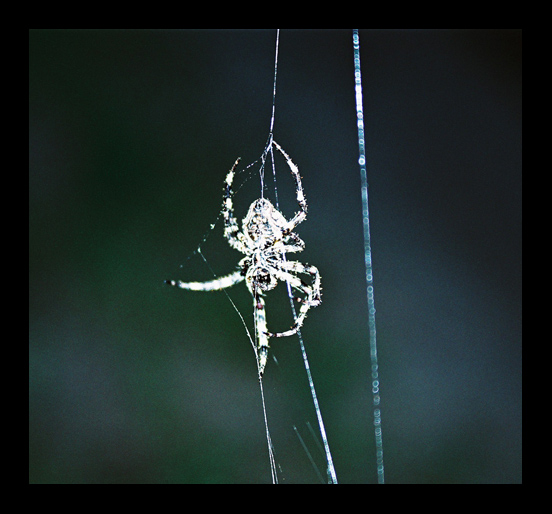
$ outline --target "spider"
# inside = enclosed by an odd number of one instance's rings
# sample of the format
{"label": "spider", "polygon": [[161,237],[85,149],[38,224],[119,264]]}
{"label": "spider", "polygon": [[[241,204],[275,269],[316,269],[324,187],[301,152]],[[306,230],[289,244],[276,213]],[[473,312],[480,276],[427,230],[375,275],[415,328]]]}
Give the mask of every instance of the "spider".
{"label": "spider", "polygon": [[[242,221],[241,232],[233,211],[233,193],[232,186],[239,157],[224,179],[222,213],[224,221],[224,235],[230,246],[245,255],[238,263],[238,269],[232,273],[207,282],[184,282],[177,280],[165,280],[167,284],[185,289],[197,291],[212,291],[221,290],[239,283],[244,280],[253,300],[259,378],[262,378],[267,363],[269,344],[269,338],[291,336],[300,329],[310,308],[321,304],[321,279],[317,267],[286,259],[286,253],[303,251],[306,243],[293,231],[297,225],[306,219],[307,206],[298,169],[289,156],[274,140],[269,145],[273,145],[285,158],[295,181],[297,201],[300,209],[289,222],[267,198],[260,198],[252,202],[246,215]],[[264,294],[276,287],[278,280],[289,283],[294,290],[300,292],[303,296],[293,298],[302,304],[293,326],[289,330],[279,333],[270,333],[267,329]],[[311,280],[310,286],[296,275],[310,275]]]}

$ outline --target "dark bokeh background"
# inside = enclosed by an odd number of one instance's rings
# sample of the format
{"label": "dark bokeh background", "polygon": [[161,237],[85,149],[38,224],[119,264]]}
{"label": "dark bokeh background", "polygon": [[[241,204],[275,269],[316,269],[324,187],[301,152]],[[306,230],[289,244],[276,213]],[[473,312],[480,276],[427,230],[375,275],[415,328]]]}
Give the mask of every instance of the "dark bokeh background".
{"label": "dark bokeh background", "polygon": [[[208,231],[219,211],[224,175],[239,154],[247,164],[260,156],[268,135],[271,109],[275,30],[202,30],[175,31],[115,30],[31,30],[30,35],[30,287],[29,474],[31,483],[270,483],[265,434],[253,352],[240,319],[223,293],[193,293],[164,287],[163,279],[205,280],[212,276],[202,260],[192,253],[206,233],[205,256],[217,274],[230,272],[241,256],[223,241],[220,224]],[[521,31],[506,30],[470,31],[360,30],[386,471],[388,483],[521,483]],[[310,218],[297,228],[308,248],[295,258],[320,267],[325,301],[309,313],[303,333],[340,483],[376,483],[372,418],[351,30],[281,30],[275,137],[301,168]],[[319,481],[295,433],[295,425],[323,475],[324,459],[308,426],[317,427],[296,338],[273,341],[265,382],[268,416],[282,483]],[[280,287],[268,298],[268,323],[271,330],[285,330],[291,321],[284,289]],[[277,162],[280,202],[288,217],[296,208],[288,170]],[[252,325],[252,302],[243,284],[229,291],[247,323]],[[254,176],[235,196],[240,215],[260,191]]]}

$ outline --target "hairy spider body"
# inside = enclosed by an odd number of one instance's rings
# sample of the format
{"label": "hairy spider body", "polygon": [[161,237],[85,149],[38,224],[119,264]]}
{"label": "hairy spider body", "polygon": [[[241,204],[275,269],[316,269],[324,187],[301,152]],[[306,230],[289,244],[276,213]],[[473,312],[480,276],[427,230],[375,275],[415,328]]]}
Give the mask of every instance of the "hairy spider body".
{"label": "hairy spider body", "polygon": [[[234,285],[244,280],[253,298],[259,377],[262,378],[267,361],[270,337],[284,337],[293,335],[300,329],[309,309],[321,303],[321,279],[317,268],[294,261],[286,261],[286,253],[299,252],[304,249],[305,243],[293,230],[300,223],[306,219],[307,206],[298,169],[287,153],[273,140],[270,144],[275,146],[285,158],[296,184],[296,197],[300,210],[289,222],[268,199],[260,198],[253,202],[242,222],[242,230],[234,217],[232,197],[233,193],[232,186],[239,157],[226,176],[223,191],[223,200],[222,213],[224,221],[224,235],[230,246],[245,255],[238,263],[238,270],[228,275],[206,282],[186,282],[171,280],[165,281],[170,285],[190,290],[203,291],[220,290]],[[278,281],[287,282],[303,296],[294,298],[302,304],[293,326],[289,330],[279,333],[269,333],[267,327],[264,294],[276,287]],[[311,283],[307,284],[297,276],[299,274],[311,276]]]}

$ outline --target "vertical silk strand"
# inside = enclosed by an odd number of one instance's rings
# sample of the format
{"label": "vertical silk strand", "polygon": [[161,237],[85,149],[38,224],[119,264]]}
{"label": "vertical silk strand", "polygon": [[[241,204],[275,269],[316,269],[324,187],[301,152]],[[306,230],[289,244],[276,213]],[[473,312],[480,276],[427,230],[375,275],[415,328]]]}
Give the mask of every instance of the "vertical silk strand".
{"label": "vertical silk strand", "polygon": [[359,151],[359,164],[360,168],[364,242],[364,247],[366,278],[368,317],[368,325],[370,341],[371,376],[371,388],[373,396],[373,415],[375,431],[377,476],[378,483],[384,484],[383,440],[382,434],[378,364],[376,333],[376,327],[372,261],[368,199],[368,185],[366,164],[364,126],[363,103],[360,56],[360,43],[358,29],[353,29],[353,39],[355,79],[355,92],[357,119]]}
{"label": "vertical silk strand", "polygon": [[275,60],[274,72],[273,93],[273,97],[272,112],[270,128],[270,139],[272,138],[275,116],[275,107],[276,93],[277,71],[278,60],[279,42],[279,29],[277,29],[276,41]]}

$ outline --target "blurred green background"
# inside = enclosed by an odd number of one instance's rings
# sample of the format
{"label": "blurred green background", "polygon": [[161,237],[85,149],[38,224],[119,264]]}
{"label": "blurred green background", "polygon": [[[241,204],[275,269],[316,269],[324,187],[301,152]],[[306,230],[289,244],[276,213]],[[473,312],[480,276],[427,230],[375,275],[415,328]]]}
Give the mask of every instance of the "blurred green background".
{"label": "blurred green background", "polygon": [[[30,31],[29,163],[30,171],[29,479],[31,483],[269,483],[271,479],[254,355],[241,320],[224,294],[179,291],[163,285],[164,279],[205,280],[213,276],[201,258],[193,253],[207,233],[203,254],[218,275],[230,273],[242,255],[228,248],[219,223],[210,231],[220,208],[224,176],[239,154],[246,165],[261,156],[269,132],[276,30],[34,30]],[[360,30],[386,475],[387,483],[520,483],[521,475],[521,30]],[[310,216],[297,230],[307,249],[293,258],[316,265],[322,274],[323,304],[309,312],[303,331],[339,483],[376,483],[372,417],[351,30],[281,30],[274,136],[301,169]],[[265,381],[267,411],[281,483],[315,483],[319,480],[292,427],[300,432],[321,474],[325,475],[323,455],[309,428],[317,425],[296,338],[273,340]],[[284,288],[278,287],[267,299],[268,326],[271,331],[286,330],[291,320]],[[277,161],[278,193],[283,212],[291,217],[296,209],[290,171]],[[244,173],[235,180],[245,184],[236,195],[236,213],[241,216],[259,193],[259,180]],[[253,308],[244,284],[227,291],[251,328]]]}

